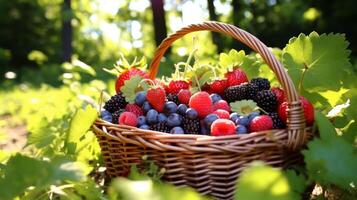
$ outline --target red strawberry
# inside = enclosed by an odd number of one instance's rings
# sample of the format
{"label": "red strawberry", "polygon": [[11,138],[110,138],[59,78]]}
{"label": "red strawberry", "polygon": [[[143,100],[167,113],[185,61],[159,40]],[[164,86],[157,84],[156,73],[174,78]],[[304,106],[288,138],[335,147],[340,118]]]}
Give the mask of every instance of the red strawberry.
{"label": "red strawberry", "polygon": [[170,82],[168,86],[168,89],[169,93],[177,94],[181,89],[189,89],[189,82],[182,80],[174,80],[170,81]]}
{"label": "red strawberry", "polygon": [[190,97],[189,106],[190,107],[194,109],[198,112],[198,116],[201,118],[203,118],[209,114],[212,113],[213,109],[212,101],[208,93],[206,92],[199,92]]}
{"label": "red strawberry", "polygon": [[250,132],[256,132],[261,131],[268,130],[272,129],[273,125],[273,121],[271,117],[267,115],[259,115],[261,116],[254,117],[250,123],[249,128]]}
{"label": "red strawberry", "polygon": [[125,81],[130,79],[133,76],[137,75],[141,76],[145,78],[147,78],[148,75],[143,71],[139,69],[135,68],[131,68],[131,69],[126,70],[118,76],[118,77],[115,84],[115,88],[117,93],[119,93],[121,88],[124,84]]}
{"label": "red strawberry", "polygon": [[220,109],[218,109],[212,113],[215,114],[221,119],[229,119],[230,115],[228,111]]}
{"label": "red strawberry", "polygon": [[214,121],[211,126],[211,135],[216,136],[233,135],[234,135],[236,131],[235,130],[235,125],[231,120],[225,119],[218,119]]}
{"label": "red strawberry", "polygon": [[150,103],[153,108],[159,112],[162,112],[163,110],[166,99],[166,95],[165,90],[161,87],[158,87],[154,88],[150,88],[147,92],[147,99],[149,103]]}
{"label": "red strawberry", "polygon": [[138,117],[142,115],[143,115],[143,113],[142,108],[135,104],[127,104],[125,108],[126,111],[133,113]]}
{"label": "red strawberry", "polygon": [[236,69],[232,71],[226,73],[225,76],[227,79],[227,84],[228,88],[230,86],[240,85],[241,83],[248,82],[248,79],[244,71],[243,71],[239,69]]}
{"label": "red strawberry", "polygon": [[136,126],[137,124],[137,118],[135,114],[130,112],[123,112],[120,116],[118,122],[119,120],[119,124],[122,124],[132,126]]}
{"label": "red strawberry", "polygon": [[187,105],[189,102],[191,96],[191,92],[190,91],[186,89],[181,89],[183,90],[180,90],[178,94],[178,98],[180,103],[185,104]]}
{"label": "red strawberry", "polygon": [[225,111],[231,112],[231,109],[228,103],[226,103],[228,102],[224,100],[220,100],[218,101],[213,105],[213,109],[214,111],[220,109],[227,110]]}
{"label": "red strawberry", "polygon": [[285,101],[286,100],[285,98],[285,94],[283,90],[281,88],[277,87],[273,87],[272,89],[271,87],[271,91],[276,94],[278,105],[279,105]]}
{"label": "red strawberry", "polygon": [[[309,126],[313,124],[314,122],[314,108],[312,104],[306,99],[304,97],[300,97],[300,100],[302,104],[304,112],[304,116],[306,121],[306,124]],[[281,119],[283,122],[287,122],[287,112],[288,102],[284,102],[279,106],[278,110],[278,114]]]}
{"label": "red strawberry", "polygon": [[212,93],[210,87],[210,85],[206,83],[201,87],[201,90],[206,92],[210,94]]}
{"label": "red strawberry", "polygon": [[210,85],[210,90],[212,93],[216,93],[221,95],[225,93],[224,92],[227,87],[227,80],[223,79],[224,80],[216,80],[212,83]]}

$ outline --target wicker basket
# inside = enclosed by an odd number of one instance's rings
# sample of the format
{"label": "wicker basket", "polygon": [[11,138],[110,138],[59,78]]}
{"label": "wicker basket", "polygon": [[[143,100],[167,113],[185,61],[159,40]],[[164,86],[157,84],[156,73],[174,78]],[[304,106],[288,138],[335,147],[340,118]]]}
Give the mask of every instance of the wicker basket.
{"label": "wicker basket", "polygon": [[132,164],[140,163],[143,155],[147,155],[149,159],[166,169],[163,179],[178,186],[188,185],[194,188],[200,193],[210,195],[218,199],[233,199],[236,180],[242,170],[250,163],[255,160],[261,160],[273,166],[284,167],[301,162],[300,149],[312,135],[311,127],[305,127],[305,121],[302,107],[298,99],[298,95],[290,78],[279,61],[274,56],[267,46],[249,33],[232,25],[216,22],[205,22],[205,23],[189,25],[166,38],[158,48],[150,66],[150,78],[155,78],[160,61],[166,50],[174,41],[191,32],[207,30],[226,34],[240,41],[260,54],[276,75],[286,94],[289,104],[287,129],[278,129],[241,135],[223,136],[219,137],[199,135],[176,135],[139,129],[135,127],[111,124],[100,119],[96,120],[92,127],[99,141],[107,170],[107,174],[111,177],[126,176]]}

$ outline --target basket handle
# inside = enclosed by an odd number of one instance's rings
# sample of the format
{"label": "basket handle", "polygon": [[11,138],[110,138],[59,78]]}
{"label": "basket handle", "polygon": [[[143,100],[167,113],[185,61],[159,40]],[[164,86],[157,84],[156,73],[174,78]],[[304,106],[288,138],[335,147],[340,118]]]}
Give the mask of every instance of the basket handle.
{"label": "basket handle", "polygon": [[232,37],[243,43],[255,51],[259,53],[270,68],[276,75],[287,96],[288,102],[288,119],[287,126],[288,132],[287,147],[294,150],[302,146],[306,142],[305,125],[305,120],[303,111],[298,94],[291,79],[280,62],[276,58],[266,45],[254,36],[251,34],[233,25],[212,21],[207,21],[207,22],[196,24],[192,24],[177,31],[163,40],[156,50],[149,68],[149,76],[152,80],[156,77],[161,59],[164,54],[173,42],[187,34],[192,32],[208,30],[209,31],[218,32]]}

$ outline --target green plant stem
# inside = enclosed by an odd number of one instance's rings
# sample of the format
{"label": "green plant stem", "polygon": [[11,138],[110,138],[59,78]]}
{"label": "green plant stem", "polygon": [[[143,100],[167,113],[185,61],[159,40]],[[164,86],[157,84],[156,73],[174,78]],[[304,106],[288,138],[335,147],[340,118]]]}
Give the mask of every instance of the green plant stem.
{"label": "green plant stem", "polygon": [[299,94],[301,94],[303,87],[303,82],[305,75],[306,71],[309,69],[307,65],[304,63],[304,68],[301,76],[299,82],[298,88]]}

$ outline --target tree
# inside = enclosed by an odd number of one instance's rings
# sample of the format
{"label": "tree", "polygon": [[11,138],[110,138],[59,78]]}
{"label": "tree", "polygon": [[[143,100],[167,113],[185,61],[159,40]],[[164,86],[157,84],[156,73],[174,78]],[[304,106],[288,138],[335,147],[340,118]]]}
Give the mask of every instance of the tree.
{"label": "tree", "polygon": [[72,16],[71,11],[71,0],[64,0],[62,7],[62,61],[64,62],[69,61],[71,60],[72,50],[72,31],[71,20]]}
{"label": "tree", "polygon": [[[214,3],[213,0],[207,0],[209,15],[209,19],[212,21],[218,21],[218,17],[215,11]],[[221,37],[219,33],[212,32],[212,39],[214,43],[217,47],[218,54],[219,53],[223,51],[223,49]]]}
{"label": "tree", "polygon": [[167,33],[166,22],[165,17],[164,4],[163,0],[150,0],[151,4],[152,11],[153,15],[153,21],[155,37],[155,41],[157,46],[167,37]]}

